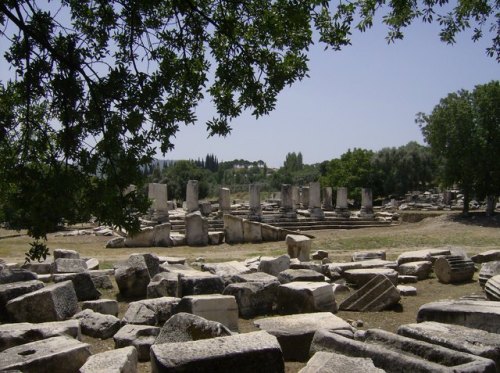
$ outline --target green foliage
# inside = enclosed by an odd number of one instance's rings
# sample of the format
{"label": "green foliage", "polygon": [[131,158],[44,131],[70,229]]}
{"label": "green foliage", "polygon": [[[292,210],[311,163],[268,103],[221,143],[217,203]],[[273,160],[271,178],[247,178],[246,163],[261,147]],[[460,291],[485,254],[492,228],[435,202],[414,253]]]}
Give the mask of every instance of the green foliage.
{"label": "green foliage", "polygon": [[30,243],[30,247],[29,251],[25,254],[25,264],[27,264],[35,260],[39,261],[39,262],[46,259],[46,257],[51,254],[49,254],[49,250],[45,243],[43,243],[37,240],[33,241],[35,242]]}
{"label": "green foliage", "polygon": [[297,153],[297,155],[294,151],[293,153],[287,153],[284,163],[283,167],[285,171],[290,172],[290,173],[302,170],[304,166],[303,163],[303,159],[302,154],[301,152]]}
{"label": "green foliage", "polygon": [[204,198],[208,196],[210,191],[210,185],[215,185],[215,176],[208,170],[197,167],[194,161],[180,160],[163,169],[163,180],[167,185],[169,199],[186,200],[186,188],[189,180],[198,180],[198,186],[199,198]]}
{"label": "green foliage", "polygon": [[497,80],[487,84],[476,86],[473,92],[463,90],[453,93],[442,99],[429,115],[423,113],[419,113],[416,120],[419,124],[426,141],[441,164],[441,181],[448,186],[456,183],[464,192],[464,213],[468,213],[468,204],[471,193],[475,192],[481,195],[498,195],[500,183],[500,166],[497,161],[500,156],[500,84]]}

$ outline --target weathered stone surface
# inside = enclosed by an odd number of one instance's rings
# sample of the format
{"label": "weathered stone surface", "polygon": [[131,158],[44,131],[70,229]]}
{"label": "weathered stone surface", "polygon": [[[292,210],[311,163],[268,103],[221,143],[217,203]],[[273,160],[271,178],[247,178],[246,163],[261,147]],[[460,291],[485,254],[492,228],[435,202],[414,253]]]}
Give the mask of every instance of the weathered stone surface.
{"label": "weathered stone surface", "polygon": [[89,345],[72,338],[64,336],[58,336],[17,346],[0,352],[0,371],[19,370],[25,373],[38,373],[43,372],[60,373],[77,372],[91,354]]}
{"label": "weathered stone surface", "polygon": [[112,315],[116,317],[118,314],[119,309],[117,300],[105,299],[100,299],[98,300],[83,301],[82,306],[82,310],[89,309],[96,312],[103,314]]}
{"label": "weathered stone surface", "polygon": [[280,239],[280,228],[267,224],[261,224],[261,228],[262,240],[265,242],[270,242],[279,241]]}
{"label": "weathered stone surface", "polygon": [[488,299],[494,301],[500,301],[500,275],[497,275],[492,277],[486,282],[485,287],[484,289]]}
{"label": "weathered stone surface", "polygon": [[496,333],[500,334],[500,302],[490,301],[482,301],[461,300],[457,301],[443,301],[427,303],[420,307],[417,316],[417,322],[429,321],[433,321],[459,325],[482,330],[492,333]]}
{"label": "weathered stone surface", "polygon": [[323,275],[326,273],[328,273],[328,269],[325,265],[314,262],[301,262],[297,260],[299,259],[292,259],[290,263],[290,269],[305,269],[315,271]]}
{"label": "weathered stone surface", "polygon": [[86,261],[82,259],[59,258],[54,261],[52,265],[52,273],[77,273],[86,271],[88,269]]}
{"label": "weathered stone surface", "polygon": [[2,266],[4,267],[0,267],[0,284],[4,284],[8,283],[26,281],[37,280],[37,274],[33,272],[23,269],[10,268],[6,266]]}
{"label": "weathered stone surface", "polygon": [[34,322],[59,321],[72,317],[78,310],[78,301],[72,281],[66,281],[60,283],[44,287],[34,292],[29,293],[13,299],[8,302],[6,306],[11,318],[19,322]]}
{"label": "weathered stone surface", "polygon": [[150,274],[144,257],[139,255],[131,255],[123,266],[118,267],[115,271],[115,279],[121,294],[125,297],[132,298],[145,298],[147,294],[147,286],[150,281]]}
{"label": "weathered stone surface", "polygon": [[301,281],[297,282],[293,282],[279,286],[277,296],[277,311],[281,314],[309,313],[316,312],[337,312],[337,307],[333,292],[332,286],[325,282],[312,282]]}
{"label": "weathered stone surface", "polygon": [[264,318],[255,320],[254,324],[261,329],[273,335],[277,338],[282,350],[285,361],[307,361],[309,357],[309,350],[313,336],[316,331],[321,329],[345,331],[352,332],[352,327],[345,321],[329,312],[322,312],[318,313],[301,314],[285,316]]}
{"label": "weathered stone surface", "polygon": [[471,259],[474,263],[478,263],[478,264],[487,262],[496,261],[500,261],[500,249],[493,249],[495,250],[491,250],[472,256]]}
{"label": "weathered stone surface", "polygon": [[500,275],[500,260],[498,261],[491,261],[483,263],[479,272],[479,282],[480,286],[484,288],[484,286],[488,280],[490,278],[497,275]]}
{"label": "weathered stone surface", "polygon": [[180,288],[180,296],[194,295],[209,294],[220,294],[224,289],[224,281],[220,276],[200,271],[195,271],[198,273],[184,274],[179,274]]}
{"label": "weathered stone surface", "polygon": [[305,367],[298,372],[301,373],[356,373],[360,372],[367,373],[384,373],[385,371],[374,366],[372,359],[366,358],[352,357],[332,352],[318,351],[313,356],[307,363],[306,367]]}
{"label": "weathered stone surface", "polygon": [[52,262],[33,262],[23,265],[22,268],[28,271],[34,272],[40,275],[41,274],[51,274],[52,272]]}
{"label": "weathered stone surface", "polygon": [[279,282],[283,284],[298,281],[321,282],[325,282],[325,276],[318,272],[310,269],[289,269],[279,273],[278,278]]}
{"label": "weathered stone surface", "polygon": [[290,265],[290,259],[289,255],[283,255],[277,258],[271,257],[261,257],[259,263],[258,270],[274,276],[278,276],[280,272],[285,271],[283,270],[289,269]]}
{"label": "weathered stone surface", "polygon": [[186,238],[184,234],[177,233],[173,232],[172,234],[171,232],[170,238],[174,247],[183,246],[187,245],[186,244]]}
{"label": "weathered stone surface", "polygon": [[79,373],[121,372],[126,373],[133,373],[137,372],[138,355],[137,351],[134,347],[131,346],[103,352],[90,356],[83,366],[80,368]]}
{"label": "weathered stone surface", "polygon": [[253,243],[259,243],[263,241],[262,237],[261,224],[258,222],[251,221],[246,219],[243,219],[243,238],[244,242]]}
{"label": "weathered stone surface", "polygon": [[226,234],[222,231],[217,231],[213,232],[209,231],[208,234],[209,240],[209,244],[212,245],[220,245],[224,243],[225,235]]}
{"label": "weathered stone surface", "polygon": [[73,316],[73,318],[80,321],[81,330],[83,334],[96,338],[106,339],[112,337],[120,328],[120,319],[112,315],[95,312],[90,309],[86,309]]}
{"label": "weathered stone surface", "polygon": [[6,284],[0,284],[0,321],[8,321],[8,315],[6,305],[8,301],[22,295],[35,291],[44,287],[44,282],[37,280],[31,280],[31,281],[8,283]]}
{"label": "weathered stone surface", "polygon": [[234,283],[245,282],[253,282],[272,283],[277,282],[277,277],[263,272],[251,272],[253,273],[243,274],[237,274],[231,277],[231,278],[230,282]]}
{"label": "weathered stone surface", "polygon": [[99,289],[112,289],[113,287],[110,276],[114,274],[114,270],[110,269],[112,270],[89,270],[88,272],[90,275],[95,287]]}
{"label": "weathered stone surface", "polygon": [[208,220],[201,215],[202,212],[196,211],[191,213],[186,214],[185,218],[186,230],[186,241],[188,246],[204,246],[208,245]]}
{"label": "weathered stone surface", "polygon": [[238,331],[238,307],[235,297],[230,295],[212,294],[208,295],[196,295],[184,296],[179,303],[177,308],[177,312],[185,312],[194,314],[203,317],[208,320],[220,322],[231,330]]}
{"label": "weathered stone surface", "polygon": [[251,318],[258,315],[265,315],[271,313],[277,301],[277,292],[280,284],[277,280],[275,280],[268,282],[246,282],[229,284],[224,290],[223,295],[230,295],[234,296],[238,305],[239,315],[244,318]]}
{"label": "weathered stone surface", "polygon": [[215,321],[208,320],[200,316],[188,313],[181,312],[174,315],[163,325],[154,344],[173,343],[192,341],[211,338],[228,336],[232,335],[231,331],[224,325]]}
{"label": "weathered stone surface", "polygon": [[371,268],[369,269],[356,269],[348,270],[344,271],[343,275],[348,283],[355,285],[357,287],[361,287],[377,276],[383,275],[389,279],[396,286],[398,282],[398,272],[392,269],[384,268]]}
{"label": "weathered stone surface", "polygon": [[455,350],[460,351],[487,358],[495,361],[497,368],[497,372],[500,367],[500,339],[498,334],[492,333],[477,329],[469,328],[463,326],[433,322],[423,322],[416,324],[411,324],[403,325],[398,328],[397,333],[404,336],[438,345]]}
{"label": "weathered stone surface", "polygon": [[418,281],[418,280],[417,276],[403,275],[400,274],[398,277],[398,284],[404,284],[413,283],[417,283]]}
{"label": "weathered stone surface", "polygon": [[39,323],[35,324],[29,323],[22,323],[4,324],[0,325],[0,352],[9,348],[47,338],[64,335],[80,340],[81,336],[80,324],[78,320],[67,320],[63,321]]}
{"label": "weathered stone surface", "polygon": [[339,309],[349,311],[360,311],[364,312],[368,311],[377,312],[398,303],[400,299],[400,295],[399,292],[392,282],[384,275],[378,275],[368,282],[356,292],[351,295],[340,304]]}
{"label": "weathered stone surface", "polygon": [[417,262],[410,262],[399,265],[397,270],[400,275],[416,276],[418,280],[423,280],[428,278],[432,272],[432,261],[419,261]]}
{"label": "weathered stone surface", "polygon": [[235,275],[243,274],[247,274],[253,271],[247,267],[244,263],[236,261],[228,261],[230,262],[214,263],[204,263],[201,267],[203,271],[207,271],[213,274],[220,276],[224,281],[226,283],[230,282],[231,277]]}
{"label": "weathered stone surface", "polygon": [[416,296],[417,294],[417,290],[414,286],[397,285],[397,289],[400,293],[401,296]]}
{"label": "weathered stone surface", "polygon": [[376,251],[367,251],[355,252],[352,256],[352,260],[353,262],[369,260],[375,259],[386,260],[386,251],[384,250],[378,250]]}
{"label": "weathered stone surface", "polygon": [[54,260],[61,258],[76,259],[80,259],[80,256],[78,252],[74,250],[56,248],[56,249],[53,250],[53,254]]}
{"label": "weathered stone surface", "polygon": [[451,283],[455,283],[469,281],[471,280],[474,274],[475,269],[474,264],[470,259],[466,259],[460,256],[446,255],[448,256],[443,256],[437,259],[434,264],[434,272],[439,281],[446,284]]}
{"label": "weathered stone surface", "polygon": [[359,335],[357,339],[351,339],[326,330],[319,330],[314,336],[311,346],[311,354],[320,351],[332,351],[350,356],[371,358],[376,366],[388,372],[399,372],[403,371],[415,372],[495,372],[494,362],[488,359],[453,350],[429,343],[408,338],[378,329],[370,329]]}
{"label": "weathered stone surface", "polygon": [[373,259],[369,260],[353,262],[348,262],[328,263],[327,266],[329,273],[336,273],[342,275],[346,270],[359,269],[382,268],[393,268],[391,269],[397,268],[397,263],[395,262],[378,259]]}
{"label": "weathered stone surface", "polygon": [[170,272],[160,272],[152,278],[150,282],[147,287],[147,298],[157,298],[167,296],[175,297],[179,297],[180,293],[179,284],[179,274]]}
{"label": "weathered stone surface", "polygon": [[304,235],[290,234],[286,236],[286,242],[288,251],[288,255],[292,258],[297,258],[301,261],[306,262],[310,260],[310,252],[312,245],[312,239]]}
{"label": "weathered stone surface", "polygon": [[225,237],[226,243],[231,244],[241,243],[244,242],[243,227],[243,219],[226,213],[223,217]]}
{"label": "weathered stone surface", "polygon": [[405,263],[417,261],[429,261],[434,262],[437,257],[445,255],[450,255],[451,253],[449,248],[445,248],[441,249],[426,249],[414,251],[410,251],[400,254],[397,260],[398,265]]}
{"label": "weathered stone surface", "polygon": [[125,247],[125,237],[114,237],[107,242],[105,247],[108,248],[112,249],[113,248],[121,248]]}
{"label": "weathered stone surface", "polygon": [[172,343],[156,344],[151,347],[152,372],[184,372],[188,371],[205,372],[237,372],[242,373],[259,372],[263,373],[272,372],[284,372],[284,363],[279,345],[274,337],[264,332],[254,332],[230,336],[203,340],[178,343]]}
{"label": "weathered stone surface", "polygon": [[89,259],[85,259],[86,261],[88,271],[89,270],[98,270],[99,268],[99,260],[95,258],[87,258]]}
{"label": "weathered stone surface", "polygon": [[126,324],[113,336],[115,344],[115,348],[120,348],[132,346],[137,350],[139,361],[150,361],[150,347],[154,344],[157,337],[160,332],[160,328],[155,326]]}
{"label": "weathered stone surface", "polygon": [[328,252],[323,250],[318,250],[312,254],[311,257],[314,260],[322,260],[326,258],[328,258]]}
{"label": "weathered stone surface", "polygon": [[180,301],[180,298],[170,297],[163,297],[159,298],[147,299],[130,303],[126,312],[123,318],[123,323],[149,325],[160,325],[171,317],[177,310],[178,305]]}
{"label": "weathered stone surface", "polygon": [[[133,235],[126,237],[124,241],[124,247],[150,247],[154,245],[154,240],[155,232],[153,227],[146,227],[139,232]],[[108,245],[112,242],[110,241]]]}
{"label": "weathered stone surface", "polygon": [[101,294],[96,288],[91,276],[89,272],[83,272],[79,273],[58,274],[53,276],[53,281],[57,283],[70,280],[73,284],[78,300],[79,301],[95,300],[100,298]]}
{"label": "weathered stone surface", "polygon": [[166,223],[159,224],[154,226],[153,231],[154,229],[153,236],[153,245],[159,247],[167,247],[172,246],[172,242],[170,238],[171,227],[171,223],[166,222]]}

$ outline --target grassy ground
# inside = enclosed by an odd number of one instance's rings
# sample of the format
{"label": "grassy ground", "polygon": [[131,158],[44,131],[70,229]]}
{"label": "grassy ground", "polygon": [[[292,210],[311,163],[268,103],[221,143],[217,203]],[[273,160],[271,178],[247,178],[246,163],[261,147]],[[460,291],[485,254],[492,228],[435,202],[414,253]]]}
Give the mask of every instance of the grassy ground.
{"label": "grassy ground", "polygon": [[[370,250],[386,250],[388,260],[394,260],[401,252],[423,248],[451,246],[460,248],[470,255],[492,249],[500,249],[500,216],[492,218],[476,215],[468,219],[462,219],[458,214],[430,215],[417,223],[403,223],[397,226],[381,228],[369,228],[353,230],[334,230],[309,232],[316,236],[313,242],[313,250],[327,250],[332,261],[349,261],[353,251]],[[190,262],[201,256],[210,262],[238,260],[261,255],[272,256],[286,253],[286,245],[282,242],[255,244],[209,246],[198,248],[187,247],[134,249],[104,249],[105,244],[109,238],[92,236],[60,237],[49,235],[48,244],[50,248],[64,248],[78,250],[83,257],[94,257],[100,260],[101,268],[112,267],[114,262],[125,259],[129,254],[136,252],[153,252],[159,255],[185,257]],[[400,324],[415,322],[417,310],[422,304],[441,299],[456,299],[464,295],[482,292],[476,281],[457,285],[443,285],[433,277],[415,284],[419,295],[415,297],[403,297],[399,306],[387,311],[374,313],[340,312],[336,315],[347,320],[362,320],[365,328],[380,328],[394,332]],[[29,247],[30,238],[24,234],[0,229],[0,258],[10,261],[23,262],[25,252]],[[114,348],[112,339],[101,341],[92,338],[84,337],[86,341],[92,344],[93,353]],[[251,320],[240,320],[240,331],[245,332],[255,329]],[[296,372],[304,365],[299,363],[286,363],[287,372]],[[103,294],[103,298],[116,298],[118,292],[116,288]],[[141,373],[151,371],[148,363],[139,365]],[[127,304],[120,303],[121,315],[125,311]]]}

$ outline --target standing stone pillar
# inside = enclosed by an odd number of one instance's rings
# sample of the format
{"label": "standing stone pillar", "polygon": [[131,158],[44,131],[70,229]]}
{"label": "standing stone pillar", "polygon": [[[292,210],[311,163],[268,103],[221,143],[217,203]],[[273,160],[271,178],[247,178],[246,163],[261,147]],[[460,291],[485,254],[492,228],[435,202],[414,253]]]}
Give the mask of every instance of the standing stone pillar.
{"label": "standing stone pillar", "polygon": [[308,209],[309,207],[309,197],[310,191],[308,186],[303,186],[302,189],[301,196],[301,200],[302,208],[304,209]]}
{"label": "standing stone pillar", "polygon": [[296,214],[294,209],[293,208],[292,190],[292,186],[289,184],[282,184],[281,191],[281,211],[282,217],[287,218],[296,218]]}
{"label": "standing stone pillar", "polygon": [[262,210],[260,200],[260,185],[251,183],[249,186],[249,214],[248,219],[254,221],[262,221]]}
{"label": "standing stone pillar", "polygon": [[311,218],[320,220],[324,219],[324,213],[321,207],[321,188],[319,182],[311,182],[309,188],[309,209]]}
{"label": "standing stone pillar", "polygon": [[373,205],[372,190],[369,188],[362,188],[361,193],[361,205],[360,216],[370,218],[374,217],[373,216]]}
{"label": "standing stone pillar", "polygon": [[292,197],[293,209],[296,210],[300,207],[300,191],[298,186],[292,186]]}
{"label": "standing stone pillar", "polygon": [[332,200],[333,194],[332,187],[327,187],[323,188],[323,210],[328,211],[332,211],[333,209],[333,204]]}
{"label": "standing stone pillar", "polygon": [[198,197],[199,193],[198,182],[197,180],[189,180],[187,184],[186,191],[186,208],[188,213],[194,212],[199,210],[199,204]]}
{"label": "standing stone pillar", "polygon": [[169,218],[168,211],[168,202],[167,185],[158,183],[148,183],[148,198],[152,201],[151,210],[151,219],[162,223],[164,222],[168,222]]}
{"label": "standing stone pillar", "polygon": [[337,189],[336,208],[335,210],[336,214],[345,217],[349,217],[350,213],[348,209],[347,192],[347,188],[345,187],[338,187]]}
{"label": "standing stone pillar", "polygon": [[225,214],[231,214],[231,210],[230,189],[221,187],[219,190],[219,211],[221,216]]}

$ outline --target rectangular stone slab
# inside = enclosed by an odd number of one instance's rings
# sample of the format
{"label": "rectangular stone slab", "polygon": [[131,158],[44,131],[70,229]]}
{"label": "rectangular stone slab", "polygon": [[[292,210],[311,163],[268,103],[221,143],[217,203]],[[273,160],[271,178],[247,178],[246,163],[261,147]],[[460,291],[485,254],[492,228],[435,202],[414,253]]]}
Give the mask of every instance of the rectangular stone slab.
{"label": "rectangular stone slab", "polygon": [[423,323],[402,325],[398,328],[397,333],[407,337],[420,340],[456,350],[491,359],[497,364],[497,372],[500,372],[500,336],[495,333],[489,333],[485,331],[457,325],[434,322],[421,322]]}
{"label": "rectangular stone slab", "polygon": [[405,372],[466,373],[495,373],[495,364],[492,360],[453,350],[425,342],[403,337],[396,334],[377,329],[366,330],[363,340],[350,339],[326,330],[321,330],[316,333],[311,344],[311,354],[321,351],[332,351],[350,356],[371,358],[376,367],[383,369],[388,373]]}
{"label": "rectangular stone slab", "polygon": [[420,307],[417,316],[417,322],[428,321],[433,321],[459,325],[483,330],[492,333],[500,334],[500,302],[492,301],[482,301],[460,300],[458,301],[443,301],[427,303]]}
{"label": "rectangular stone slab", "polygon": [[219,372],[258,373],[284,372],[284,363],[280,347],[275,337],[265,332],[253,332],[230,336],[186,342],[158,344],[151,347],[151,358],[152,372],[191,372],[204,373]]}
{"label": "rectangular stone slab", "polygon": [[14,347],[0,352],[0,371],[7,370],[19,370],[25,373],[39,373],[43,372],[60,373],[77,372],[91,354],[89,345],[72,338],[63,336],[58,336]]}

